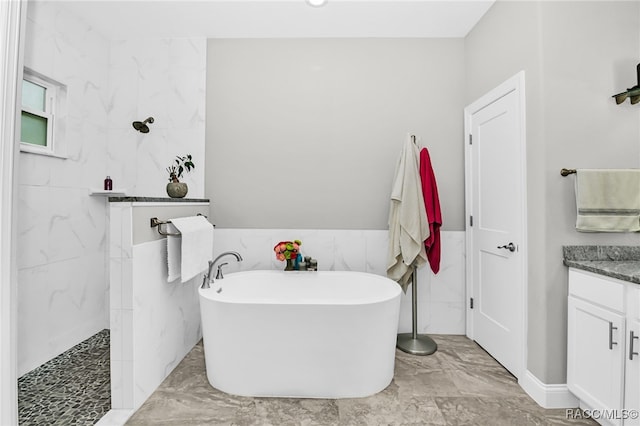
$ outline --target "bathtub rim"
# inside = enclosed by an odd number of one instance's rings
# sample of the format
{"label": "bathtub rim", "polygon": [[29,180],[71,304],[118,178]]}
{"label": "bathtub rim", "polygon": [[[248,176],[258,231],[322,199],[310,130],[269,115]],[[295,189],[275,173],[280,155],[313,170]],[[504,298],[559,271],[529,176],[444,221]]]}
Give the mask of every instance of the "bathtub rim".
{"label": "bathtub rim", "polygon": [[[262,269],[254,270],[240,271],[226,274],[226,278],[214,281],[209,288],[198,287],[199,297],[218,303],[227,304],[239,304],[258,305],[263,304],[286,305],[367,305],[382,303],[393,300],[397,298],[401,298],[402,289],[398,283],[384,276],[367,272],[353,271],[287,271]],[[285,276],[312,274],[326,275],[341,274],[349,274],[371,279],[371,278],[391,285],[393,289],[388,296],[368,299],[350,299],[344,303],[340,303],[339,297],[296,300],[287,301],[277,297],[257,299],[247,299],[245,296],[237,299],[223,299],[216,297],[220,293],[220,289],[224,289],[225,280],[232,278],[237,278],[243,275],[256,275],[265,273],[272,276],[287,275]]]}

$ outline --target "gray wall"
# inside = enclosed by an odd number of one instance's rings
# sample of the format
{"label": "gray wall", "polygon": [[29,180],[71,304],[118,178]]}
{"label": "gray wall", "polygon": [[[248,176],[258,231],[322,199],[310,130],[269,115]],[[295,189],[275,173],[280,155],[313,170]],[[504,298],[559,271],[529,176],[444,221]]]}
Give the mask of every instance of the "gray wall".
{"label": "gray wall", "polygon": [[588,234],[575,232],[574,177],[560,177],[560,168],[638,168],[640,164],[640,108],[628,104],[617,106],[610,96],[636,83],[635,67],[639,56],[640,5],[636,2],[518,2],[498,1],[465,40],[465,62],[467,69],[467,104],[520,70],[526,72],[529,258],[528,307],[528,370],[544,383],[564,383],[566,379],[566,320],[567,268],[562,265],[561,246],[567,244],[640,244],[640,237],[636,234]]}
{"label": "gray wall", "polygon": [[422,138],[421,144],[429,148],[439,186],[445,230],[463,230],[464,193],[463,186],[463,159],[464,41],[460,39],[209,39],[207,66],[206,197],[212,200],[213,224],[226,228],[386,229],[391,185],[398,155],[407,132],[412,132]]}

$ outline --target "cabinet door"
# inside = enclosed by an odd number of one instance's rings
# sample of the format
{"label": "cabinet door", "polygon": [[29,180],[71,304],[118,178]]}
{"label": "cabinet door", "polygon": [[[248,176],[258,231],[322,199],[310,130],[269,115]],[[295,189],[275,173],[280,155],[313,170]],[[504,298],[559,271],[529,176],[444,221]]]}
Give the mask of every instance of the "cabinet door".
{"label": "cabinet door", "polygon": [[[621,410],[623,402],[623,384],[624,364],[623,355],[624,347],[625,325],[624,318],[620,315],[580,299],[570,296],[568,304],[568,339],[567,384],[570,391],[592,409],[611,410]],[[621,419],[616,419],[611,422],[617,425],[621,424]]]}
{"label": "cabinet door", "polygon": [[640,340],[638,336],[640,336],[640,321],[634,320],[627,320],[627,338],[625,354],[625,393],[624,402],[625,414],[629,417],[624,421],[624,425],[631,425],[636,426],[640,425],[640,418],[634,418],[640,411],[640,354]]}

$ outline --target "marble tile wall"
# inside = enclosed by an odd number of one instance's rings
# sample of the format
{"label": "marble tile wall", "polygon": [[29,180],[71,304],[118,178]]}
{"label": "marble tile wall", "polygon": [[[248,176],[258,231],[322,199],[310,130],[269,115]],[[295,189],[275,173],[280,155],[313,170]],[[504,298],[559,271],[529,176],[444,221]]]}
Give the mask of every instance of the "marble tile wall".
{"label": "marble tile wall", "polygon": [[[201,275],[184,284],[177,282],[167,283],[166,239],[133,244],[133,210],[140,205],[148,207],[149,203],[128,203],[111,203],[109,215],[110,221],[109,254],[110,280],[111,383],[112,409],[134,409],[142,404],[201,338],[199,301],[197,288],[202,279]],[[152,203],[157,210],[156,216],[163,218],[175,217],[170,210],[184,207],[190,203]],[[193,205],[193,214],[202,209],[202,203]]]}
{"label": "marble tile wall", "polygon": [[105,308],[107,285],[105,270],[106,230],[105,199],[88,196],[88,187],[99,187],[106,173],[108,80],[109,42],[58,2],[30,2],[28,8],[24,62],[27,67],[67,86],[67,95],[64,139],[67,158],[63,159],[21,152],[19,156],[17,240],[18,287],[18,374],[22,375],[49,360],[108,326],[108,312]]}
{"label": "marble tile wall", "polygon": [[[167,174],[165,170],[177,155],[192,154],[196,169],[180,180],[189,184],[188,198],[201,198],[204,193],[204,176],[206,57],[206,39],[179,39],[116,40],[110,43],[107,157],[114,188],[121,188],[129,195],[152,197],[166,197]],[[121,229],[123,246],[111,240],[109,268],[111,286],[109,299],[111,316],[112,348],[112,406],[116,409],[136,408],[145,400],[200,338],[200,321],[196,279],[183,285],[168,285],[161,275],[163,270],[166,276],[166,244],[164,240],[132,246],[131,241],[131,214],[129,206],[111,225],[111,229]],[[134,121],[142,121],[151,116],[155,119],[148,134],[137,133],[130,124]],[[119,259],[114,253],[123,254]]]}
{"label": "marble tile wall", "polygon": [[[142,39],[113,41],[110,46],[110,64],[109,68],[110,86],[108,105],[108,146],[109,172],[117,188],[125,188],[128,195],[151,196],[166,196],[166,185],[168,178],[165,168],[171,164],[176,155],[192,154],[196,168],[181,179],[189,185],[189,198],[202,198],[204,193],[204,176],[206,61],[206,39],[185,38],[181,39]],[[134,131],[131,125],[132,121],[142,121],[150,116],[154,117],[154,123],[149,125],[151,132],[144,134]]]}
{"label": "marble tile wall", "polygon": [[[214,256],[229,250],[238,251],[244,257],[244,262],[236,263],[232,259],[224,269],[228,272],[257,269],[284,269],[284,263],[276,260],[272,250],[273,246],[281,240],[300,239],[303,243],[301,250],[304,255],[310,255],[318,260],[319,270],[351,270],[386,275],[386,264],[388,240],[388,232],[384,230],[337,230],[275,229],[217,229],[214,233]],[[438,334],[465,334],[465,294],[464,279],[465,275],[464,232],[446,231],[442,233],[442,256],[440,272],[435,276],[427,265],[418,270],[418,332]],[[399,332],[411,332],[412,323],[411,308],[411,287],[402,297]]]}
{"label": "marble tile wall", "polygon": [[[115,188],[132,195],[165,196],[166,168],[176,155],[193,154],[197,169],[185,177],[191,197],[202,197],[204,192],[204,122],[206,63],[206,39],[176,39],[108,40],[59,2],[29,2],[25,51],[25,66],[67,85],[66,159],[20,153],[18,211],[19,323],[18,373],[22,375],[109,325],[109,301],[107,249],[107,203],[105,198],[88,196],[89,189],[100,189],[105,175],[110,174]],[[131,122],[153,116],[155,120],[150,133],[144,135],[132,129]]]}

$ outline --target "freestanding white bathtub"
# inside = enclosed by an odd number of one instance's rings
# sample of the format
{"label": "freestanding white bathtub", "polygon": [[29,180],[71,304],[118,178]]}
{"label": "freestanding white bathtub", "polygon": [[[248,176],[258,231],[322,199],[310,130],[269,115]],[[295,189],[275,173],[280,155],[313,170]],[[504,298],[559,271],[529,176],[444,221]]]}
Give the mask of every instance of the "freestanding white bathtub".
{"label": "freestanding white bathtub", "polygon": [[387,388],[393,377],[401,289],[397,283],[385,277],[367,273],[328,271],[250,271],[233,273],[211,284],[211,289],[199,289],[207,377],[212,386],[227,393],[246,396],[321,398],[348,398],[369,396]]}

